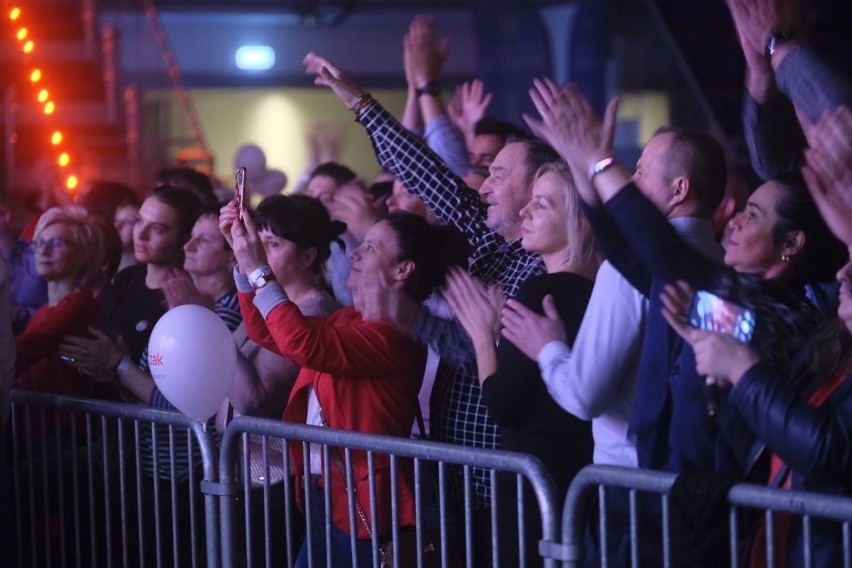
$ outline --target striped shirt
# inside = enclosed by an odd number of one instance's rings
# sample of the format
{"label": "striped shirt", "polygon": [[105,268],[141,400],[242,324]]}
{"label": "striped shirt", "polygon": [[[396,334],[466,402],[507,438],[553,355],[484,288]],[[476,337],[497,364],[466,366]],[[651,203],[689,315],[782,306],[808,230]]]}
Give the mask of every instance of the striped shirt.
{"label": "striped shirt", "polygon": [[[172,479],[172,463],[175,470],[174,478],[178,481],[184,481],[189,477],[190,463],[197,469],[201,464],[201,457],[197,441],[189,438],[193,436],[189,430],[161,425],[154,425],[155,437],[150,427],[142,428],[140,432],[141,468],[146,475],[154,477],[154,439],[156,437],[157,479]],[[217,300],[214,307],[214,311],[228,327],[232,333],[242,322],[237,293],[235,287]],[[157,409],[179,412],[166,398],[156,386],[148,404]],[[146,348],[139,363],[140,369],[150,374],[148,362],[148,349]],[[207,424],[207,430],[215,437],[215,421],[212,417]],[[172,451],[170,429],[173,431],[174,450]],[[193,455],[190,461],[190,450]]]}

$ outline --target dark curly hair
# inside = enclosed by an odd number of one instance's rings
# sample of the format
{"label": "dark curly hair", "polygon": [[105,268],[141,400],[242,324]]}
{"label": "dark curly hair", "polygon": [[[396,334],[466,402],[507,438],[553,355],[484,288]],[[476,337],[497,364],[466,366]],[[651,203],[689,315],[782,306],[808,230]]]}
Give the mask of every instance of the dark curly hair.
{"label": "dark curly hair", "polygon": [[798,264],[789,279],[798,284],[832,282],[838,269],[845,264],[848,258],[848,252],[846,246],[834,236],[825,223],[799,172],[792,172],[773,179],[784,190],[780,200],[774,206],[779,219],[773,231],[773,240],[775,245],[782,243],[787,233],[793,231],[801,231],[805,236],[804,248],[792,260]]}
{"label": "dark curly hair", "polygon": [[419,302],[424,301],[435,290],[445,285],[447,272],[451,266],[461,266],[466,268],[469,251],[468,243],[461,233],[450,227],[429,224],[423,217],[403,211],[396,211],[383,219],[397,236],[398,261],[411,260],[415,266],[414,272],[404,283],[406,292],[415,300]]}
{"label": "dark curly hair", "polygon": [[321,273],[324,264],[331,254],[331,242],[337,242],[342,249],[346,247],[339,237],[347,229],[344,223],[331,219],[327,210],[318,199],[302,195],[274,195],[264,199],[253,213],[253,218],[258,230],[267,229],[277,236],[292,242],[302,249],[314,248],[317,252],[312,268],[315,274]]}

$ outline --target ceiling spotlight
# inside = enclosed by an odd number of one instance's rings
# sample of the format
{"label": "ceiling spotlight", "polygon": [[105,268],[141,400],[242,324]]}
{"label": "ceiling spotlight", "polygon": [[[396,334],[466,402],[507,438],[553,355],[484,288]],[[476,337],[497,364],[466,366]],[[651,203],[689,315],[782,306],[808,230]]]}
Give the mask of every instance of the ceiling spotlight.
{"label": "ceiling spotlight", "polygon": [[267,70],[273,67],[275,60],[275,52],[270,46],[242,46],[236,50],[236,64],[238,68],[245,70]]}

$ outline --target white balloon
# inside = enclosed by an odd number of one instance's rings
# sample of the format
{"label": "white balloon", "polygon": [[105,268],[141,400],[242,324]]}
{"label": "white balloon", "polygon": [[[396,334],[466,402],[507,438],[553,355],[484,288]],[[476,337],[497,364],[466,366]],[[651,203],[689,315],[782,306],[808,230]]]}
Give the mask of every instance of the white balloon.
{"label": "white balloon", "polygon": [[214,415],[226,397],[235,376],[237,355],[234,341],[226,325],[214,312],[198,305],[182,305],[170,310],[156,323],[149,340],[148,353],[150,370],[156,385],[169,402],[186,415],[199,420],[206,420]]}

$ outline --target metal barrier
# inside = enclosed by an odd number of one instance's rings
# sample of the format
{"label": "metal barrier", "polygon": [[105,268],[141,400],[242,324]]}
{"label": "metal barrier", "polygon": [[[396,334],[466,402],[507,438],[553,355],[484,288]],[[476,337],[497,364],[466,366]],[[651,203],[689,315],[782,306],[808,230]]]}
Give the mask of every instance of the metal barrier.
{"label": "metal barrier", "polygon": [[[774,521],[781,513],[801,517],[802,546],[800,550],[796,550],[795,561],[801,560],[800,564],[792,564],[788,561],[785,565],[818,566],[852,566],[852,538],[850,538],[850,524],[852,524],[852,499],[833,495],[810,493],[743,484],[733,487],[727,498],[732,505],[731,524],[732,567],[738,566],[738,559],[735,553],[735,545],[739,538],[740,530],[734,513],[739,509],[756,509],[764,511],[764,525],[766,529],[766,557],[768,566],[775,566],[777,553],[773,545]],[[842,554],[842,565],[832,558],[830,565],[826,563],[827,558],[816,558],[814,524],[826,524],[822,521],[833,521],[830,531],[834,528],[833,535],[827,538],[841,545],[838,553]]]}
{"label": "metal barrier", "polygon": [[[4,540],[13,539],[17,566],[220,566],[218,539],[204,536],[218,534],[218,505],[216,496],[206,495],[200,508],[199,477],[211,482],[216,480],[214,444],[203,424],[176,413],[158,411],[148,407],[70,398],[34,392],[12,391],[12,405],[10,462],[1,490],[11,506],[4,509],[4,516],[14,511],[15,524],[14,535],[0,535]],[[183,452],[188,456],[197,456],[200,468],[188,467],[183,480],[177,469],[175,456]],[[13,563],[8,549],[4,554],[4,562]],[[202,555],[201,542],[206,540],[206,559]]]}
{"label": "metal barrier", "polygon": [[[551,477],[532,456],[244,417],[236,418],[222,435],[221,456],[216,455],[213,437],[198,420],[141,406],[14,391],[7,463],[3,464],[0,492],[4,513],[0,518],[0,538],[5,564],[22,566],[292,566],[303,539],[310,566],[312,549],[330,550],[334,534],[343,535],[343,554],[371,566],[482,566],[475,552],[476,528],[483,526],[473,507],[472,467],[491,470],[492,500],[485,528],[493,565],[525,566],[527,562],[579,567],[589,549],[589,539],[598,545],[600,565],[675,565],[684,546],[678,528],[675,474],[604,466],[589,466],[576,475],[563,506],[561,540],[558,531],[558,503]],[[723,517],[712,529],[723,532],[728,544],[715,551],[730,567],[744,564],[743,544],[756,534],[754,519],[763,519],[765,539],[755,539],[750,554],[764,552],[769,567],[783,553],[792,564],[805,566],[852,565],[852,498],[737,484],[721,493]],[[465,477],[464,503],[453,505],[446,499],[447,467],[461,466]],[[414,528],[402,527],[401,517],[408,489],[414,505]],[[515,511],[501,510],[498,495],[507,488],[518,497]],[[304,510],[322,512],[315,527],[294,507],[298,499]],[[627,556],[611,556],[606,545],[609,537],[617,538]],[[312,450],[322,459],[321,478],[309,466]],[[333,483],[343,483],[346,498],[331,499]],[[366,479],[356,479],[354,463],[366,464]],[[299,473],[291,460],[288,443],[303,463]],[[379,530],[383,507],[387,508],[387,534]],[[335,532],[342,519],[358,531]],[[302,477],[309,481],[296,488],[294,479]],[[518,559],[504,554],[507,543]],[[386,538],[394,545],[385,558]],[[333,566],[331,555],[318,564]],[[363,526],[369,537],[355,538]],[[389,490],[389,503],[384,503],[383,487]],[[647,552],[659,555],[649,564]]]}
{"label": "metal barrier", "polygon": [[[589,466],[576,475],[565,500],[562,518],[562,546],[553,547],[553,557],[564,561],[565,566],[575,567],[583,564],[589,537],[590,517],[594,517],[594,502],[597,497],[598,530],[596,540],[600,566],[614,566],[679,565],[672,557],[672,549],[677,543],[672,533],[671,491],[677,478],[674,474],[646,470],[604,466]],[[758,510],[763,512],[764,542],[766,566],[774,566],[780,553],[788,554],[786,565],[807,566],[852,566],[852,531],[852,499],[839,496],[803,492],[746,484],[736,484],[724,494],[727,510],[727,551],[718,551],[727,555],[728,566],[749,565],[748,557],[753,548],[761,548],[761,541],[751,538],[759,532],[759,524],[750,521],[746,530],[741,527],[744,510]],[[629,558],[610,559],[608,555],[607,534],[612,528],[609,521],[614,508],[608,502],[606,488],[619,488],[625,490],[629,523],[627,530]],[[659,521],[659,545],[647,536],[649,526]],[[643,545],[658,554],[650,564],[640,554]],[[779,517],[784,526],[793,527],[776,542]],[[821,543],[814,544],[817,523],[823,537]],[[801,542],[789,536],[801,530]],[[640,507],[640,502],[653,510],[650,515]],[[831,524],[829,537],[825,536],[827,522]],[[790,516],[801,517],[799,527]],[[829,546],[840,550],[825,550],[827,540]],[[776,543],[784,547],[781,551],[776,549]],[[757,515],[750,515],[749,520],[753,521]],[[837,559],[842,554],[842,565]]]}
{"label": "metal barrier", "polygon": [[[555,490],[550,476],[536,458],[516,453],[468,448],[443,444],[251,418],[239,417],[229,424],[221,444],[218,492],[224,496],[221,509],[222,555],[225,565],[253,565],[259,556],[269,565],[279,558],[269,550],[276,541],[285,551],[287,565],[293,565],[295,550],[292,534],[297,517],[292,510],[295,493],[291,475],[294,469],[284,445],[296,443],[301,449],[305,479],[311,475],[308,466],[312,446],[320,446],[323,458],[323,479],[334,481],[335,460],[345,471],[349,527],[368,522],[361,509],[376,511],[378,497],[377,482],[383,476],[375,465],[387,457],[390,474],[393,557],[386,559],[394,566],[415,566],[413,558],[399,558],[405,533],[399,527],[400,503],[399,480],[403,477],[407,459],[412,460],[416,518],[416,565],[423,566],[425,553],[433,546],[434,552],[427,565],[456,566],[463,560],[452,555],[455,531],[464,531],[464,565],[480,565],[474,555],[471,467],[480,467],[492,470],[492,487],[496,489],[499,483],[514,483],[519,496],[517,502],[518,534],[498,534],[498,516],[511,514],[497,509],[497,497],[492,497],[491,518],[491,552],[495,566],[501,561],[511,566],[525,566],[530,527],[525,526],[529,516],[523,488],[525,484],[534,494],[542,531],[541,550],[547,550],[557,539],[557,515]],[[463,466],[465,476],[463,526],[453,527],[450,505],[445,498],[446,468],[449,463]],[[369,470],[367,494],[347,489],[354,487],[353,464],[356,452],[365,452]],[[332,536],[331,515],[326,514],[324,530],[315,535],[309,524],[306,530],[306,550],[323,545],[328,550]],[[371,516],[370,523],[372,567],[382,562],[376,516]],[[499,558],[498,552],[506,539],[516,539],[520,558]],[[270,532],[272,518],[277,518],[286,529],[280,539]],[[252,550],[252,532],[262,529],[263,550]],[[256,527],[252,517],[252,498],[262,498],[262,506],[255,518],[263,527]],[[430,502],[432,479],[427,472],[433,463],[437,488],[436,502]],[[275,478],[281,478],[282,491],[276,499],[270,501],[269,496]],[[307,484],[298,489],[307,509],[311,507],[311,492]],[[245,534],[240,534],[242,522],[237,512],[237,497],[242,498]],[[325,512],[341,505],[330,501],[330,491],[325,491]],[[438,519],[430,531],[428,513],[431,506]],[[499,471],[514,474],[512,482],[497,475]],[[357,554],[354,535],[350,541],[353,560]],[[555,559],[544,559],[545,566],[555,566]],[[428,542],[428,532],[433,531],[435,542]],[[540,561],[538,549],[531,553]],[[342,457],[337,459],[332,452],[340,452]],[[284,444],[275,449],[274,442]]]}
{"label": "metal barrier", "polygon": [[[386,462],[390,489],[391,531],[380,535],[377,518],[370,514],[370,559],[360,565],[425,566],[480,566],[471,528],[482,522],[473,506],[472,467],[491,469],[493,496],[486,530],[494,565],[522,566],[556,543],[558,510],[553,482],[541,463],[531,456],[242,417],[233,421],[222,436],[221,457],[216,456],[213,438],[203,425],[182,415],[135,405],[78,399],[39,393],[13,391],[9,474],[14,497],[7,495],[15,514],[14,548],[17,566],[167,566],[213,566],[293,565],[301,540],[298,527],[305,520],[295,509],[296,487],[286,443],[297,444],[308,457],[312,448],[321,448],[325,480],[345,478],[346,488],[356,488],[352,463],[363,458],[370,465],[367,484],[362,491],[347,491],[349,526],[359,527],[361,511],[377,511],[383,472],[376,465]],[[461,466],[466,481],[463,504],[451,505],[445,498],[448,466]],[[501,533],[502,521],[514,514],[498,507],[498,488],[511,487],[517,494],[517,519],[513,534]],[[402,481],[410,474],[416,520],[413,530],[400,526]],[[328,545],[332,523],[327,515],[322,530],[307,530],[306,546]],[[178,463],[199,449],[200,471]],[[513,543],[518,559],[500,555],[505,543]],[[387,537],[393,545],[388,559],[380,556]],[[311,506],[307,485],[298,489],[307,507]],[[325,491],[323,511],[333,511],[329,491]],[[202,538],[206,543],[206,560],[197,553]],[[192,505],[204,493],[203,512]],[[336,454],[342,474],[333,474]],[[349,536],[352,551],[361,545]],[[555,560],[543,560],[546,566],[555,566]]]}

